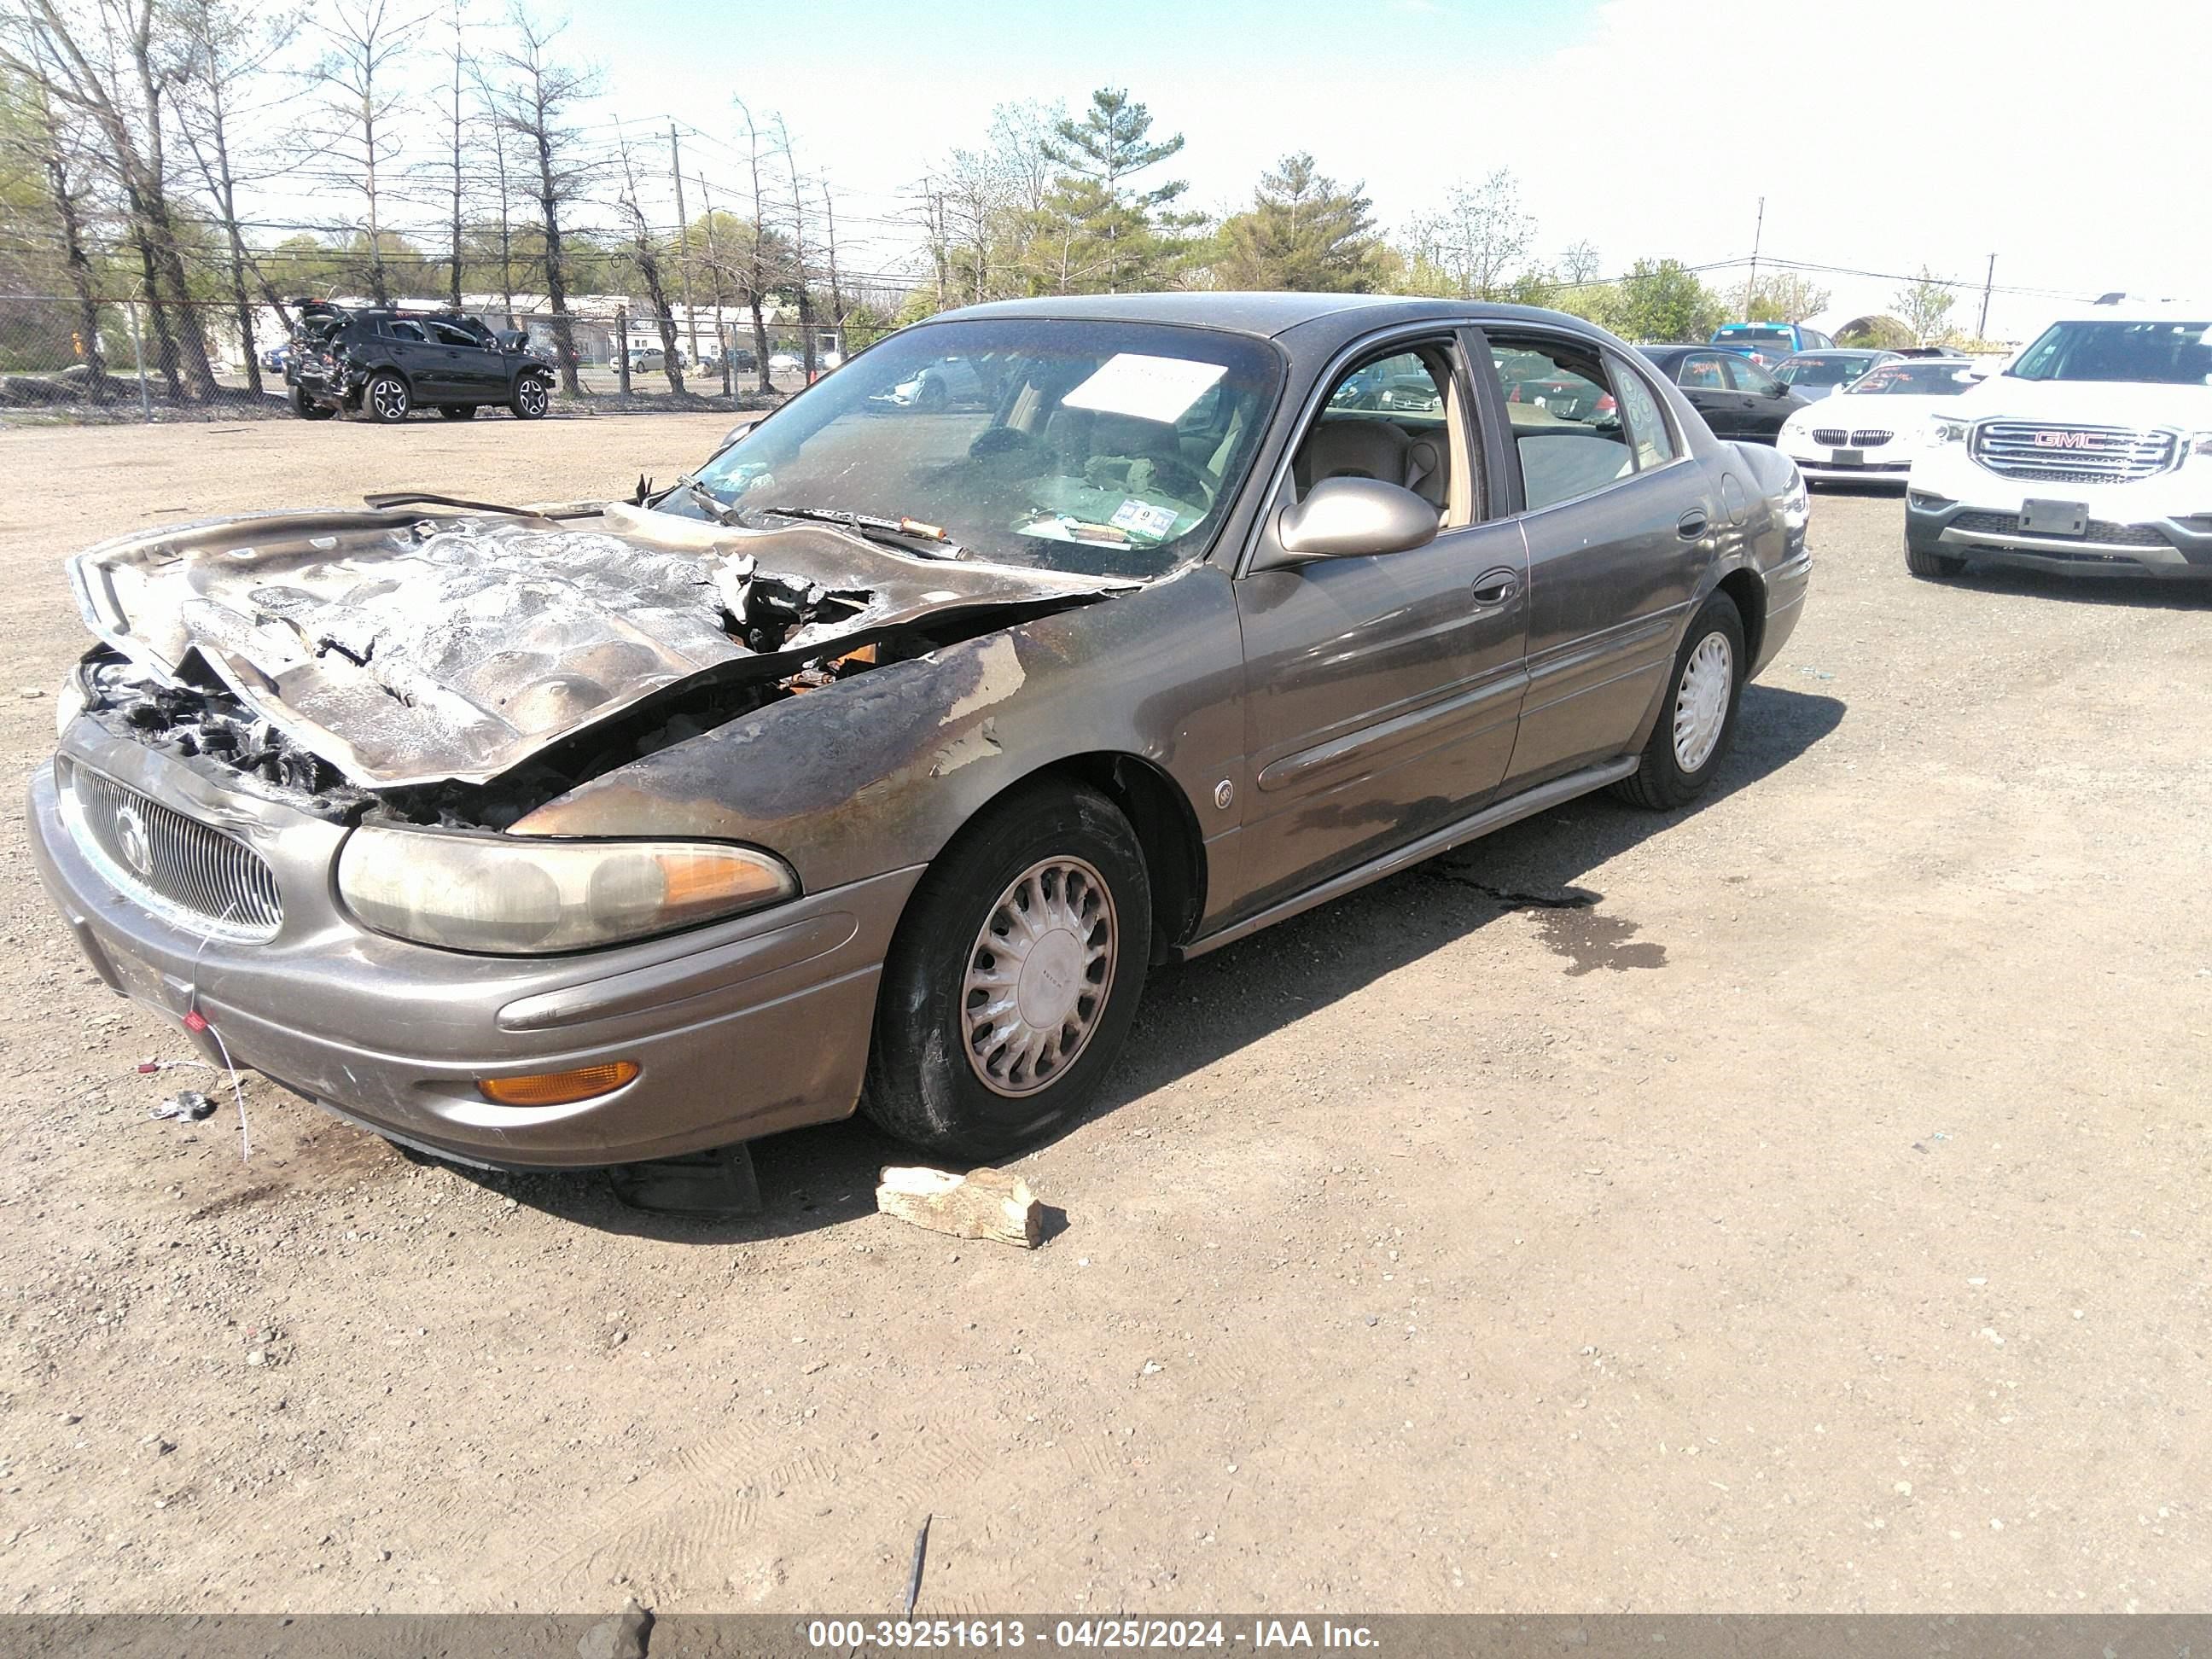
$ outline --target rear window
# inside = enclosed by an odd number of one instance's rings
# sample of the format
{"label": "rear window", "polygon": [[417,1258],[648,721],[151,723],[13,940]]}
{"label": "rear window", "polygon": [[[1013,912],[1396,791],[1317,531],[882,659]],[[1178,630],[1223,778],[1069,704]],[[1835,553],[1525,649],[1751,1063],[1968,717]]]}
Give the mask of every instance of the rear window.
{"label": "rear window", "polygon": [[1713,336],[1713,343],[1741,344],[1760,344],[1770,343],[1787,345],[1793,343],[1796,337],[1790,328],[1772,325],[1737,325],[1723,326]]}
{"label": "rear window", "polygon": [[1775,376],[1784,384],[1797,386],[1840,386],[1850,382],[1863,374],[1868,360],[1856,357],[1801,356],[1778,366]]}
{"label": "rear window", "polygon": [[1947,396],[1963,394],[1975,381],[1972,371],[1957,362],[1887,362],[1867,372],[1848,388],[1853,396],[1892,394]]}

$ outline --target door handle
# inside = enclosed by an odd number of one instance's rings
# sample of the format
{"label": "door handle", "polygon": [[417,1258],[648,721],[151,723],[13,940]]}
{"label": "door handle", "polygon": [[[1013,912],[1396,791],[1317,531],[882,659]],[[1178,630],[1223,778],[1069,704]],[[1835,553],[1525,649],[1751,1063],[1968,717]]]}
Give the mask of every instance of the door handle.
{"label": "door handle", "polygon": [[1493,570],[1477,578],[1470,595],[1478,609],[1495,609],[1508,604],[1518,593],[1518,577],[1510,571]]}
{"label": "door handle", "polygon": [[1685,539],[1695,539],[1704,535],[1708,526],[1707,514],[1701,508],[1695,508],[1683,514],[1678,521],[1678,533]]}

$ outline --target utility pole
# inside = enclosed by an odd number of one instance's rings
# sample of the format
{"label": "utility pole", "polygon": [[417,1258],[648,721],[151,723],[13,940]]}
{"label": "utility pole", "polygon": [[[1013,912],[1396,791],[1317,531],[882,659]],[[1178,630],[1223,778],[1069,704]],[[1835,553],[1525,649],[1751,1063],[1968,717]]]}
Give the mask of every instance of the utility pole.
{"label": "utility pole", "polygon": [[691,301],[690,270],[688,241],[688,216],[686,213],[678,133],[675,123],[672,119],[669,130],[672,172],[679,225],[679,271],[682,296],[686,315],[690,356],[694,366],[699,362],[696,321]]}
{"label": "utility pole", "polygon": [[1977,340],[1987,340],[1987,319],[1993,283],[1996,253],[1989,254],[1984,295],[1977,331]]}
{"label": "utility pole", "polygon": [[1744,317],[1748,321],[1756,292],[1757,270],[1763,232],[1764,196],[1758,198],[1753,246],[1750,261],[1744,308]]}
{"label": "utility pole", "polygon": [[845,329],[845,311],[837,265],[833,203],[829,185],[825,178],[822,186],[824,202],[828,240],[828,274],[830,282],[836,345],[841,364],[848,353]]}

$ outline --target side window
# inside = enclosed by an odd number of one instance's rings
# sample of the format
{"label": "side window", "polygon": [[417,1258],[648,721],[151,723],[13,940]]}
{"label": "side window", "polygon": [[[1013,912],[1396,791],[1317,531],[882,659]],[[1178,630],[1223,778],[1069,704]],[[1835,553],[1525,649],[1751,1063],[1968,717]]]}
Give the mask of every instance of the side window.
{"label": "side window", "polygon": [[441,345],[480,349],[485,343],[466,330],[431,319],[424,325],[432,341]]}
{"label": "side window", "polygon": [[1780,387],[1774,379],[1763,369],[1746,358],[1731,356],[1724,361],[1734,390],[1765,397],[1779,395]]}
{"label": "side window", "polygon": [[1532,511],[1599,490],[1636,471],[1636,460],[1597,349],[1563,340],[1512,340],[1492,336],[1492,355],[1503,386],[1513,440],[1522,471],[1526,507]]}
{"label": "side window", "polygon": [[1727,389],[1720,357],[1713,353],[1690,356],[1685,361],[1679,376],[1679,383],[1687,388],[1717,391]]}
{"label": "side window", "polygon": [[1373,477],[1407,487],[1439,509],[1441,524],[1450,528],[1474,521],[1476,491],[1471,463],[1471,427],[1452,369],[1453,347],[1440,340],[1368,359],[1340,375],[1292,459],[1292,482],[1300,498],[1321,480],[1343,477]]}
{"label": "side window", "polygon": [[423,342],[425,337],[420,325],[410,320],[386,321],[380,325],[380,331],[386,337],[396,340],[419,343]]}
{"label": "side window", "polygon": [[1621,412],[1634,447],[1638,470],[1648,470],[1668,463],[1677,453],[1659,401],[1642,377],[1628,366],[1609,360]]}

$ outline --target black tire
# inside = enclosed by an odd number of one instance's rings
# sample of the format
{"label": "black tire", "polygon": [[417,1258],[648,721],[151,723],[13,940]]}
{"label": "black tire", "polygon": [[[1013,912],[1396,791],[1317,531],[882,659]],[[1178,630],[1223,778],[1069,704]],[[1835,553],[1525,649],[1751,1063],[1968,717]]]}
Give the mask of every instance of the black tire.
{"label": "black tire", "polygon": [[1905,558],[1908,572],[1917,577],[1931,580],[1955,578],[1965,573],[1968,562],[1965,556],[1924,550],[1907,543]]}
{"label": "black tire", "polygon": [[337,412],[331,408],[308,398],[297,385],[288,389],[287,399],[294,413],[300,418],[311,421],[319,421],[331,419]]}
{"label": "black tire", "polygon": [[360,408],[363,417],[373,422],[390,424],[404,422],[413,408],[411,394],[403,376],[386,369],[372,374],[362,388]]}
{"label": "black tire", "polygon": [[[1613,787],[1619,796],[1652,811],[1682,806],[1703,793],[1720,769],[1734,736],[1747,666],[1743,619],[1735,604],[1727,594],[1715,593],[1692,619],[1671,670],[1668,692],[1637,771]],[[1729,677],[1719,732],[1693,770],[1684,768],[1676,747],[1676,721],[1690,691],[1690,667],[1717,638],[1724,650]],[[1714,659],[1709,653],[1701,662],[1700,673],[1710,672]]]}
{"label": "black tire", "polygon": [[477,413],[477,405],[440,405],[439,413],[441,417],[450,420],[459,421],[473,420]]}
{"label": "black tire", "polygon": [[544,418],[550,410],[550,386],[548,377],[539,374],[525,374],[518,380],[508,404],[512,414],[518,419],[531,420]]}
{"label": "black tire", "polygon": [[[1140,998],[1151,951],[1152,896],[1142,849],[1126,817],[1105,797],[1080,786],[1041,781],[1016,791],[969,825],[934,861],[915,892],[885,961],[863,1096],[863,1111],[887,1133],[934,1152],[985,1161],[1003,1158],[1077,1119],[1114,1064]],[[1078,860],[1100,878],[1105,903],[1080,872],[1057,890],[1083,915],[1106,918],[1108,951],[1103,999],[1087,1006],[1079,988],[1067,1006],[1060,1036],[1078,1028],[1086,1006],[1095,1010],[1071,1057],[1051,1066],[1005,1059],[1012,1043],[971,1055],[966,1018],[969,1002],[989,994],[967,986],[970,969],[997,965],[981,938],[1020,881],[1032,895],[1053,896],[1051,860]],[[1097,964],[1080,965],[1082,944],[1074,932],[1056,928],[1046,939],[1066,934],[1080,977],[1097,985]],[[1047,972],[1034,983],[1040,994],[1066,994],[1068,978]],[[1007,993],[1016,1010],[1032,985],[1028,971],[1005,965],[1020,975]],[[986,1085],[980,1072],[1002,1066],[1001,1086]],[[1030,1091],[1007,1092],[1008,1082]]]}

